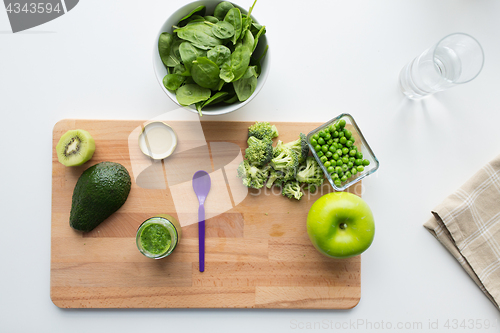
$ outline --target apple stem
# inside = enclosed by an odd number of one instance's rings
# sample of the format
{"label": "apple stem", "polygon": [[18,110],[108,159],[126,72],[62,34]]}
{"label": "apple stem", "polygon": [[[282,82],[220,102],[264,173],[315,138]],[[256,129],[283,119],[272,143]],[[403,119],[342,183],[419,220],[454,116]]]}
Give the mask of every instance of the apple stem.
{"label": "apple stem", "polygon": [[338,226],[342,229],[346,229],[347,228],[347,224],[346,223],[342,223]]}

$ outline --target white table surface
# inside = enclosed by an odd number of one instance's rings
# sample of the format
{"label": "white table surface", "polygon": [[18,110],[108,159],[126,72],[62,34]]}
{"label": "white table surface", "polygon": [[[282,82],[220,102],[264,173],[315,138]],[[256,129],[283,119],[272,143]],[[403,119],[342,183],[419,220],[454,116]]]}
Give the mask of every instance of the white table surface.
{"label": "white table surface", "polygon": [[[366,179],[364,197],[374,212],[377,229],[374,244],[362,256],[362,299],[354,309],[342,311],[226,310],[66,310],[54,306],[49,297],[50,249],[52,128],[57,121],[66,118],[115,119],[150,119],[176,108],[160,88],[154,76],[151,57],[157,31],[168,14],[189,1],[106,1],[84,0],[67,15],[22,33],[12,34],[5,10],[0,9],[0,150],[2,154],[0,196],[3,236],[0,242],[0,332],[143,332],[155,330],[159,332],[273,332],[316,331],[382,331],[390,326],[398,331],[473,331],[459,326],[463,322],[475,331],[499,332],[500,314],[449,253],[421,225],[431,217],[430,210],[456,189],[485,163],[500,153],[500,1],[414,1],[259,0],[253,14],[266,25],[272,54],[271,71],[263,90],[248,106],[216,120],[314,121],[322,122],[347,111],[354,116],[381,162],[379,171]],[[397,79],[402,66],[444,36],[453,32],[466,32],[477,38],[483,46],[486,57],[484,70],[474,81],[417,102],[406,100],[398,90]],[[240,0],[239,4],[248,9],[252,0]],[[495,328],[481,329],[488,321],[497,324]]]}

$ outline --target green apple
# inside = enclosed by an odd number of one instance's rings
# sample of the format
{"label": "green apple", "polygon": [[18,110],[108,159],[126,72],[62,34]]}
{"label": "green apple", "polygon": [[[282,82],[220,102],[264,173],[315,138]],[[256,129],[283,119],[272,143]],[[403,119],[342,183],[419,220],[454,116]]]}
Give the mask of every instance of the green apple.
{"label": "green apple", "polygon": [[346,192],[334,192],[322,196],[313,204],[308,214],[307,221],[307,231],[311,241],[318,251],[329,257],[338,258],[345,258],[355,256],[360,254],[370,247],[374,238],[375,229],[374,220],[371,210],[365,201],[356,195]]}

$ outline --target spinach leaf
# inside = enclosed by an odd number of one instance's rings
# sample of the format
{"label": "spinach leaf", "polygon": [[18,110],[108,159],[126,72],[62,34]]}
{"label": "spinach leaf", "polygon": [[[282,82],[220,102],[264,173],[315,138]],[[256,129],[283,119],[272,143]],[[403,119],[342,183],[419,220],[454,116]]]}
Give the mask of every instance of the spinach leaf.
{"label": "spinach leaf", "polygon": [[197,15],[193,15],[192,17],[188,19],[188,23],[185,25],[190,25],[198,23],[202,23],[206,21],[205,20],[204,17]]}
{"label": "spinach leaf", "polygon": [[180,20],[178,25],[181,26],[186,25],[184,24],[188,23],[188,19],[192,17],[195,13],[196,14],[200,16],[204,16],[206,11],[206,7],[202,5],[197,7],[193,10],[187,15]]}
{"label": "spinach leaf", "polygon": [[193,63],[193,65],[191,69],[191,73],[194,81],[200,86],[206,88],[215,89],[218,85],[220,80],[219,76],[220,72],[218,65],[205,57],[198,57]]}
{"label": "spinach leaf", "polygon": [[245,73],[242,77],[242,79],[246,79],[251,77],[253,76],[256,78],[258,78],[259,74],[258,71],[257,66],[253,65],[248,67]]}
{"label": "spinach leaf", "polygon": [[257,34],[254,38],[254,44],[252,49],[252,53],[254,52],[256,47],[257,47],[259,37],[263,34],[265,33],[265,26],[262,26],[260,30],[259,30]]}
{"label": "spinach leaf", "polygon": [[240,79],[245,73],[250,62],[251,53],[250,49],[246,46],[239,42],[236,46],[235,50],[231,55],[231,69],[234,75],[233,82]]}
{"label": "spinach leaf", "polygon": [[218,92],[215,94],[207,100],[202,104],[202,107],[204,107],[210,104],[215,104],[222,101],[227,94],[228,96],[228,92]]}
{"label": "spinach leaf", "polygon": [[255,5],[257,0],[255,0],[251,7],[250,8],[242,24],[242,31],[241,33],[243,36],[245,32],[250,29],[250,25],[251,26],[253,21],[251,18],[251,14]]}
{"label": "spinach leaf", "polygon": [[248,99],[254,92],[256,88],[257,84],[257,78],[255,75],[255,69],[252,70],[253,66],[248,68],[244,76],[239,80],[233,82],[234,88],[239,101],[244,101]]}
{"label": "spinach leaf", "polygon": [[210,98],[211,93],[211,89],[201,87],[196,84],[185,84],[177,89],[176,94],[177,101],[182,105],[186,106],[200,102],[204,101]]}
{"label": "spinach leaf", "polygon": [[257,23],[252,23],[252,27],[251,25],[250,29],[255,38],[258,33],[259,33],[262,28],[264,28],[263,32],[261,32],[262,35],[266,33],[265,26],[263,26]]}
{"label": "spinach leaf", "polygon": [[211,27],[203,22],[191,24],[181,28],[175,29],[174,32],[176,32],[179,38],[191,42],[195,46],[202,49],[208,50],[218,45],[223,44],[223,41],[215,36],[214,35]]}
{"label": "spinach leaf", "polygon": [[160,35],[158,42],[158,48],[160,57],[162,61],[165,66],[168,66],[168,59],[170,55],[170,49],[172,45],[174,39],[172,35],[166,32],[165,32],[161,34]]}
{"label": "spinach leaf", "polygon": [[185,79],[185,77],[181,75],[177,74],[168,74],[164,77],[163,82],[164,86],[169,90],[174,91],[178,89],[181,86]]}
{"label": "spinach leaf", "polygon": [[242,38],[242,42],[244,46],[246,46],[249,50],[253,51],[254,41],[254,37],[250,31],[248,29],[244,34]]}
{"label": "spinach leaf", "polygon": [[167,66],[170,67],[174,67],[182,62],[181,61],[179,50],[179,46],[182,42],[181,40],[177,39],[174,38],[170,50],[169,55],[167,58]]}
{"label": "spinach leaf", "polygon": [[214,15],[218,20],[222,21],[225,17],[228,11],[234,7],[231,3],[227,1],[222,1],[224,2],[220,2],[215,8],[214,11]]}
{"label": "spinach leaf", "polygon": [[191,43],[187,42],[182,42],[179,47],[180,56],[185,67],[188,72],[189,73],[190,73],[193,61],[195,61],[199,54],[197,50]]}
{"label": "spinach leaf", "polygon": [[226,82],[232,82],[234,78],[234,75],[231,64],[231,61],[226,61],[221,67],[219,77]]}
{"label": "spinach leaf", "polygon": [[215,23],[219,22],[219,19],[213,16],[206,16],[205,15],[204,20],[208,22],[212,23],[216,24]]}
{"label": "spinach leaf", "polygon": [[221,67],[224,63],[230,60],[231,54],[231,53],[230,49],[223,45],[218,45],[207,52],[207,58],[217,64],[217,66]]}
{"label": "spinach leaf", "polygon": [[224,21],[229,23],[233,25],[235,31],[233,36],[231,40],[234,44],[236,44],[241,34],[242,28],[242,18],[240,10],[237,8],[233,8],[229,10],[224,18]]}
{"label": "spinach leaf", "polygon": [[238,97],[235,93],[231,98],[228,98],[223,101],[228,104],[232,104],[236,102],[237,100],[238,102]]}
{"label": "spinach leaf", "polygon": [[212,26],[212,31],[215,36],[221,39],[228,39],[234,36],[235,30],[232,24],[229,23],[225,21],[220,21],[218,22]]}

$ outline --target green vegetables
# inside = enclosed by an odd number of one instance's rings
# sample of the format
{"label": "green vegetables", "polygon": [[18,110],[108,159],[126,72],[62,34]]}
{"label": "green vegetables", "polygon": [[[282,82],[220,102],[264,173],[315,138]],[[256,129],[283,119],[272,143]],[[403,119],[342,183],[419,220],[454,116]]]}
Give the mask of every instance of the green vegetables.
{"label": "green vegetables", "polygon": [[302,188],[306,186],[308,190],[314,192],[324,182],[324,175],[320,167],[315,158],[309,155],[309,148],[306,137],[303,133],[300,133],[298,139],[287,143],[282,143],[279,139],[274,147],[272,145],[272,139],[278,136],[278,131],[275,126],[267,122],[257,122],[248,128],[248,148],[246,149],[245,160],[238,166],[238,177],[242,178],[244,186],[257,189],[264,187],[280,186],[282,195],[290,198],[294,198],[300,200],[304,193]]}
{"label": "green vegetables", "polygon": [[256,91],[257,81],[261,71],[261,61],[267,50],[259,57],[255,57],[254,52],[260,38],[266,31],[265,27],[253,22],[251,15],[256,0],[246,15],[233,5],[225,0],[215,7],[213,16],[207,15],[205,6],[199,6],[179,21],[172,34],[165,32],[160,35],[158,42],[158,49],[160,57],[168,72],[163,81],[164,86],[170,91],[175,92],[177,100],[182,106],[195,105],[200,115],[203,107],[220,103],[228,104],[245,101]]}
{"label": "green vegetables", "polygon": [[357,173],[364,171],[364,167],[370,164],[369,160],[363,158],[362,152],[358,150],[355,144],[355,139],[351,132],[345,127],[347,122],[343,119],[339,119],[336,123],[326,127],[312,136],[310,142],[316,153],[334,182],[335,185],[339,187],[350,178],[356,176]]}

